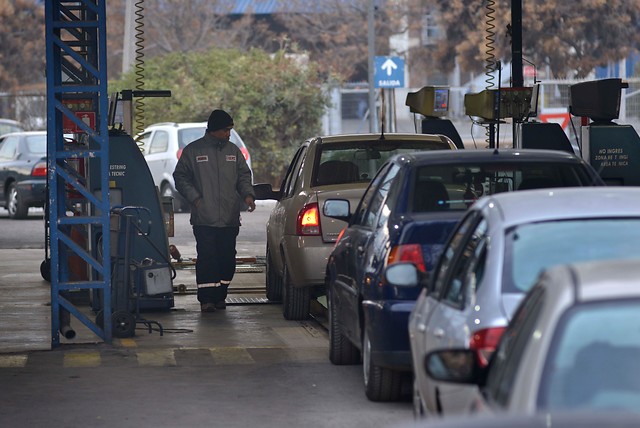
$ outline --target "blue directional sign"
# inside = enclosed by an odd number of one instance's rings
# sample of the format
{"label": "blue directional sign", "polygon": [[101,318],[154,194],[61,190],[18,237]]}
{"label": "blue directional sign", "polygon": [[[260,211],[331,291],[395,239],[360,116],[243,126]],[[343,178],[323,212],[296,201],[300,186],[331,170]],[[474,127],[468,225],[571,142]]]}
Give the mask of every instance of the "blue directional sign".
{"label": "blue directional sign", "polygon": [[405,88],[404,69],[404,59],[398,57],[380,56],[376,56],[374,63],[375,71],[374,76],[375,88]]}

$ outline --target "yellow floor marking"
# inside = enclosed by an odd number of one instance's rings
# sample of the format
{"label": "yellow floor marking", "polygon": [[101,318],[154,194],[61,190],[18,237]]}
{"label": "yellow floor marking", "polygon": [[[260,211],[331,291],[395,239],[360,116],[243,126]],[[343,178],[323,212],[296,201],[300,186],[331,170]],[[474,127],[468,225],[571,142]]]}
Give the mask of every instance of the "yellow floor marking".
{"label": "yellow floor marking", "polygon": [[217,364],[252,364],[256,362],[253,359],[246,349],[247,348],[233,347],[225,347],[223,348],[210,348],[210,351],[214,360]]}
{"label": "yellow floor marking", "polygon": [[136,351],[139,366],[151,366],[156,367],[173,366],[177,365],[175,360],[174,353],[174,349],[160,349],[152,351]]}
{"label": "yellow floor marking", "polygon": [[0,368],[21,367],[25,367],[28,357],[27,355],[5,355],[0,357]]}
{"label": "yellow floor marking", "polygon": [[137,347],[137,344],[134,339],[124,338],[120,339],[119,338],[120,344],[121,346],[126,347]]}
{"label": "yellow floor marking", "polygon": [[68,352],[64,354],[63,365],[65,367],[96,367],[100,366],[101,362],[101,357],[99,352]]}

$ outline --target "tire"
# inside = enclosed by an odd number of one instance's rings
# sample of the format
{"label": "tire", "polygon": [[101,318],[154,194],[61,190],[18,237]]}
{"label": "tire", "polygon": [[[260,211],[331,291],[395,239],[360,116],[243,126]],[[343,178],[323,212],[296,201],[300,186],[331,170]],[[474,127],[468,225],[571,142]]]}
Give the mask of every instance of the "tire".
{"label": "tire", "polygon": [[369,400],[377,402],[388,401],[396,401],[400,400],[402,391],[402,373],[386,368],[374,365],[371,360],[371,343],[365,327],[362,352],[363,354],[363,370],[366,396]]}
{"label": "tire", "polygon": [[310,287],[293,287],[288,277],[288,269],[285,261],[282,282],[283,317],[288,320],[304,320],[310,318]]}
{"label": "tire", "polygon": [[40,266],[40,272],[43,279],[48,282],[51,282],[51,259],[44,259]]}
{"label": "tire", "polygon": [[272,261],[269,246],[267,246],[266,253],[265,283],[266,285],[266,296],[268,300],[277,302],[282,301],[282,278],[278,273]]}
{"label": "tire", "polygon": [[17,191],[17,187],[15,183],[11,183],[8,190],[7,207],[8,213],[10,218],[15,219],[26,219],[28,216],[28,207],[21,202]]}
{"label": "tire", "polygon": [[360,363],[361,356],[359,351],[356,346],[352,343],[343,335],[333,295],[327,288],[328,315],[329,331],[329,358],[332,364],[337,365],[351,365]]}
{"label": "tire", "polygon": [[120,338],[126,338],[135,336],[136,320],[135,315],[129,312],[125,311],[116,311],[112,314],[113,336]]}
{"label": "tire", "polygon": [[[136,320],[135,315],[126,311],[119,310],[112,313],[112,336],[119,338],[126,338],[135,336]],[[104,324],[104,312],[101,310],[97,313],[95,322],[97,326],[103,328]]]}

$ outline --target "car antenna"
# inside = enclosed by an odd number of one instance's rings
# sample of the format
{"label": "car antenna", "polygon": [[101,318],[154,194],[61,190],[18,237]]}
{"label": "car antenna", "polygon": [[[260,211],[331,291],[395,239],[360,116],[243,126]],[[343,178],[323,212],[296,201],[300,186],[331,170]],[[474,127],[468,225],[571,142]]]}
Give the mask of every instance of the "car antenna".
{"label": "car antenna", "polygon": [[385,140],[384,131],[384,119],[381,124],[381,134],[379,139],[381,140]]}

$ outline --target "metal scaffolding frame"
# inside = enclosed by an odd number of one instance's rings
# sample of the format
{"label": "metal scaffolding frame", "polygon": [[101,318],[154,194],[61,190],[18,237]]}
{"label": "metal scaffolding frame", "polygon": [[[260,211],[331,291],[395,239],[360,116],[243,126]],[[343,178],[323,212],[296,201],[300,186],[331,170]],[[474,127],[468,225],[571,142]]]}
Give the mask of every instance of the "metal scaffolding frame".
{"label": "metal scaffolding frame", "polygon": [[[46,211],[50,253],[51,279],[51,321],[52,347],[60,345],[61,313],[69,312],[108,344],[112,342],[111,301],[110,216],[109,181],[109,143],[108,126],[109,106],[107,82],[106,17],[105,0],[46,0],[45,5],[46,39],[48,195]],[[102,292],[103,327],[96,324],[74,306],[68,297],[75,290],[97,290]],[[88,186],[86,173],[90,159],[92,168],[100,168],[100,191],[93,193]],[[86,278],[74,278],[70,268],[70,260],[81,260],[87,271]],[[68,144],[65,140],[65,131],[83,136],[84,144]],[[88,230],[96,231],[102,237],[92,250]],[[77,240],[78,230],[85,240]],[[77,165],[83,165],[84,173]]]}

